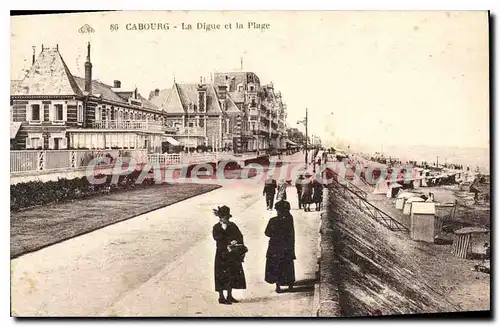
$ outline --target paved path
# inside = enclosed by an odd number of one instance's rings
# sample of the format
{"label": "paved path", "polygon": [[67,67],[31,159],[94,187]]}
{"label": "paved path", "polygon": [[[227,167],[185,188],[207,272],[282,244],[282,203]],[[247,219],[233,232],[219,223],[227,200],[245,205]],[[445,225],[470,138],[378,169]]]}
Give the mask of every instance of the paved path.
{"label": "paved path", "polygon": [[[49,247],[11,261],[12,291],[12,313],[16,316],[253,316],[308,316],[312,315],[313,287],[311,280],[315,278],[318,213],[298,211],[294,187],[288,190],[295,220],[296,240],[296,276],[299,283],[298,292],[279,294],[273,292],[274,287],[264,282],[265,253],[268,239],[263,233],[268,220],[274,213],[265,210],[265,202],[262,196],[262,185],[250,185],[226,186],[220,189]],[[244,265],[247,281],[247,290],[234,290],[235,297],[241,299],[241,303],[228,306],[217,304],[217,294],[213,289],[213,260],[215,253],[215,244],[211,235],[211,228],[217,221],[212,212],[212,208],[227,203],[232,209],[233,219],[243,232],[249,250]]]}

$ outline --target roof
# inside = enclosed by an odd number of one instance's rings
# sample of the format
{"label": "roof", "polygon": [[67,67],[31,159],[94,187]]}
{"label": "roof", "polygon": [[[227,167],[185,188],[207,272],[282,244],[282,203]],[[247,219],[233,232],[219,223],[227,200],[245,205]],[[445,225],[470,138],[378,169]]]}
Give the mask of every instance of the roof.
{"label": "roof", "polygon": [[225,101],[226,105],[226,111],[227,113],[231,113],[236,114],[241,113],[241,110],[239,109],[231,98],[232,97],[226,97]]}
{"label": "roof", "polygon": [[[120,96],[112,90],[113,86],[109,85],[97,80],[92,80],[92,95],[100,95],[104,99],[110,101],[126,104],[128,104],[128,102],[125,98]],[[157,106],[156,106],[148,100],[143,97],[138,93],[138,98],[142,103],[143,107],[147,109],[155,110],[159,110]],[[74,76],[75,80],[78,86],[83,92],[85,85],[85,78]],[[130,92],[121,92],[123,94]]]}
{"label": "roof", "polygon": [[16,136],[19,130],[22,123],[23,122],[10,122],[10,139],[14,139]]}
{"label": "roof", "polygon": [[11,94],[15,92],[14,91],[18,86],[21,82],[23,80],[11,80],[10,86],[10,90]]}
{"label": "roof", "polygon": [[82,92],[64,61],[57,48],[44,48],[30,69],[21,82],[15,85],[12,95],[82,95]]}
{"label": "roof", "polygon": [[412,198],[408,198],[406,202],[406,203],[421,202],[425,202],[425,200],[420,197],[410,197]]}
{"label": "roof", "polygon": [[414,214],[430,214],[435,215],[436,213],[435,203],[423,202],[414,202],[413,204],[412,202],[411,213]]}
{"label": "roof", "polygon": [[245,96],[244,92],[232,91],[234,92],[228,92],[228,93],[235,103],[243,103],[245,100]]}
{"label": "roof", "polygon": [[487,233],[491,232],[487,229],[475,227],[466,227],[455,231],[454,233],[457,234],[462,234],[479,233]]}
{"label": "roof", "polygon": [[[166,99],[162,104],[161,109],[168,113],[183,113],[188,111],[190,104],[198,104],[198,90],[199,84],[184,84],[174,83],[172,90],[167,94]],[[206,113],[222,113],[217,94],[213,85],[211,84],[203,84],[206,88],[207,104]],[[151,101],[160,101],[151,99]],[[195,111],[192,108],[190,112]],[[238,111],[240,110],[235,106]]]}
{"label": "roof", "polygon": [[159,95],[157,96],[155,96],[155,91],[151,91],[149,96],[149,100],[150,102],[158,107],[161,107],[168,97],[172,89],[164,89],[159,91]]}
{"label": "roof", "polygon": [[[91,92],[92,94],[96,95],[98,94],[102,96],[102,98],[108,100],[116,102],[127,103],[127,102],[110,89],[113,87],[96,80],[92,80],[91,87],[92,87]],[[82,90],[84,90],[85,86],[85,79],[80,77],[75,77],[75,79],[78,85],[81,89]]]}

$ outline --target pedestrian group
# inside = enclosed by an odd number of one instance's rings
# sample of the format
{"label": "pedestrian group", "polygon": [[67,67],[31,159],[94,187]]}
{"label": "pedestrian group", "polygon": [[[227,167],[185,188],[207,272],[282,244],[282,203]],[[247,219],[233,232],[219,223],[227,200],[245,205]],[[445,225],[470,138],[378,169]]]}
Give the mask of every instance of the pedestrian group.
{"label": "pedestrian group", "polygon": [[[276,293],[282,293],[285,286],[290,290],[295,286],[295,239],[294,222],[290,204],[287,200],[287,182],[283,179],[278,183],[271,177],[265,181],[263,192],[266,202],[267,210],[273,210],[273,204],[276,211],[276,216],[270,219],[265,230],[265,234],[269,239],[268,248],[266,254],[265,281],[270,284],[274,284]],[[214,272],[215,280],[215,289],[219,294],[219,304],[229,304],[240,302],[232,296],[232,289],[246,289],[246,281],[242,263],[248,250],[244,243],[243,235],[236,224],[230,220],[231,216],[230,208],[224,205],[212,211],[219,218],[219,222],[213,226],[213,237],[216,242],[216,248]],[[298,197],[299,209],[310,211],[310,205],[314,203],[318,212],[321,208],[323,193],[323,185],[316,180],[311,180],[311,176],[306,174],[300,174],[295,183]]]}

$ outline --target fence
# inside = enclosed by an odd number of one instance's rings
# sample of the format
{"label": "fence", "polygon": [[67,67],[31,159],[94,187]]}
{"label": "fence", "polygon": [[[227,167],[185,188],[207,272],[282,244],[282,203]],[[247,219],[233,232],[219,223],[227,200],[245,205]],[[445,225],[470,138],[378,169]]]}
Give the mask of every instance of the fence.
{"label": "fence", "polygon": [[395,219],[388,214],[383,211],[372,204],[367,200],[367,192],[366,192],[339,175],[332,170],[332,171],[337,178],[333,178],[333,180],[336,184],[341,186],[341,191],[346,199],[350,201],[355,205],[363,212],[369,215],[371,218],[385,226],[392,231],[398,231],[409,232],[409,228],[405,226]]}
{"label": "fence", "polygon": [[129,158],[133,158],[137,164],[143,164],[148,162],[152,164],[195,164],[215,162],[222,160],[244,160],[255,157],[255,154],[250,153],[246,153],[235,155],[232,153],[200,153],[186,154],[182,153],[178,154],[147,154],[145,150],[47,150],[41,151],[28,150],[24,151],[10,151],[10,173],[20,173],[42,171],[49,171],[85,167],[95,159],[103,158],[100,164],[113,164],[119,158],[125,161]]}
{"label": "fence", "polygon": [[145,150],[56,150],[46,150],[44,151],[10,151],[10,173],[17,173],[43,171],[47,171],[85,167],[93,160],[99,158],[104,158],[107,160],[102,160],[102,164],[112,164],[119,158],[123,158],[123,160],[128,160],[125,158],[132,158],[138,163],[145,163],[148,158]]}

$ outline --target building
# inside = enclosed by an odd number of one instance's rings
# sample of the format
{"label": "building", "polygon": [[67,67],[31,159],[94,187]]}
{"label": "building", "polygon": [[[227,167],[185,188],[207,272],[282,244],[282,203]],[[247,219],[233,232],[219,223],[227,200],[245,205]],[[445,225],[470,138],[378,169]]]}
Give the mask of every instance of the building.
{"label": "building", "polygon": [[257,75],[250,72],[234,72],[232,73],[215,73],[212,83],[205,83],[202,78],[198,84],[174,83],[170,89],[161,90],[157,89],[150,93],[149,101],[157,106],[165,113],[167,125],[177,131],[176,138],[182,145],[192,148],[203,145],[216,149],[222,149],[233,150],[237,152],[286,148],[286,105],[282,102],[281,93],[275,92],[272,84],[262,86]]}
{"label": "building", "polygon": [[11,81],[11,149],[144,149],[150,152],[160,152],[166,138],[165,117],[162,111],[155,105],[140,95],[137,89],[131,90],[122,89],[120,81],[116,80],[110,85],[92,79],[91,47],[89,42],[87,49],[84,78],[73,76],[67,66],[57,46],[53,48],[43,47],[37,58],[33,55],[32,66],[22,80]]}

